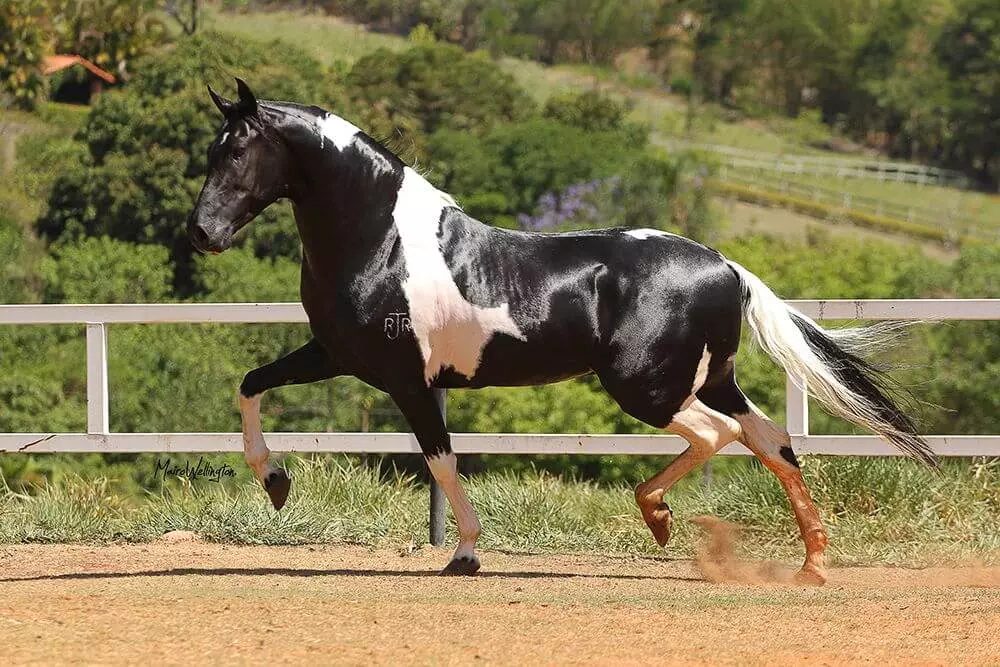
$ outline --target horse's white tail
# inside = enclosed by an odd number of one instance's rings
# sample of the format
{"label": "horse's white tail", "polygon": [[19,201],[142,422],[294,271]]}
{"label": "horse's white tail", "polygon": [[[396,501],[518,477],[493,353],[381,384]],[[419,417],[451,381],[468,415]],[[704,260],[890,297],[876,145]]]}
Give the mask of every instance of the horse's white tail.
{"label": "horse's white tail", "polygon": [[934,454],[925,441],[918,435],[914,424],[888,396],[886,376],[862,358],[859,353],[871,347],[876,328],[826,331],[805,315],[786,305],[757,277],[739,264],[727,260],[728,265],[735,271],[742,285],[744,315],[759,346],[796,378],[805,378],[807,391],[833,413],[882,436],[906,454],[935,466]]}

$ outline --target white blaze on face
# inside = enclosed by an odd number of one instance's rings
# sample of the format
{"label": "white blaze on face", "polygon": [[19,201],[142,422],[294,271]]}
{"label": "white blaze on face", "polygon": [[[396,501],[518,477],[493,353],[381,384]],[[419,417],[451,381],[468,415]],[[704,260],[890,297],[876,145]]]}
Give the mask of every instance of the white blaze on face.
{"label": "white blaze on face", "polygon": [[639,229],[633,229],[623,232],[627,235],[640,240],[645,240],[651,237],[655,237],[670,236],[670,233],[659,230],[647,228],[643,228]]}
{"label": "white blaze on face", "polygon": [[459,543],[453,558],[475,559],[475,546],[481,531],[481,526],[477,515],[460,483],[457,473],[457,459],[453,452],[443,455],[427,458],[428,467],[448,499],[454,514],[459,533]]}
{"label": "white blaze on face", "polygon": [[456,206],[453,199],[435,188],[411,168],[406,167],[403,180],[393,212],[393,219],[399,235],[407,273],[403,288],[409,307],[411,323],[425,366],[425,380],[428,384],[443,369],[450,367],[469,378],[473,377],[479,365],[483,348],[495,334],[503,333],[524,341],[524,336],[509,314],[509,306],[505,303],[495,307],[481,307],[468,302],[461,294],[451,274],[439,245],[438,232],[443,209]]}
{"label": "white blaze on face", "polygon": [[318,121],[318,126],[322,137],[331,141],[338,150],[342,150],[351,144],[355,136],[361,131],[355,125],[333,114],[328,114]]}

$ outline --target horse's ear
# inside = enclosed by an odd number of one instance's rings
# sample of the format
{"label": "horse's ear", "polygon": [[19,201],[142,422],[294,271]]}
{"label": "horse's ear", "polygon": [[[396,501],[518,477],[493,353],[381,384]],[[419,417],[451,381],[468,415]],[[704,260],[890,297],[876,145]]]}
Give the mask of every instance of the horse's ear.
{"label": "horse's ear", "polygon": [[257,102],[256,98],[246,83],[241,79],[237,77],[236,80],[239,98],[238,96],[237,107],[241,114],[246,115],[254,114],[257,110]]}
{"label": "horse's ear", "polygon": [[208,85],[208,92],[213,102],[219,110],[224,116],[228,116],[235,108],[235,104],[232,102],[223,98],[214,91],[210,85]]}

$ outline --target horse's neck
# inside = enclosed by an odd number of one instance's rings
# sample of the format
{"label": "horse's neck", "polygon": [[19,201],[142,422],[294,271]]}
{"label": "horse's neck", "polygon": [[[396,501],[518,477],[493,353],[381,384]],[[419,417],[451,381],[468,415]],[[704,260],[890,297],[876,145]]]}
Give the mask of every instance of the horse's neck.
{"label": "horse's neck", "polygon": [[303,177],[294,200],[296,220],[305,255],[309,257],[311,269],[351,271],[367,259],[378,255],[392,229],[392,210],[396,195],[402,182],[404,169],[394,157],[374,148],[370,139],[361,136],[351,145],[333,148],[326,137],[301,151]]}

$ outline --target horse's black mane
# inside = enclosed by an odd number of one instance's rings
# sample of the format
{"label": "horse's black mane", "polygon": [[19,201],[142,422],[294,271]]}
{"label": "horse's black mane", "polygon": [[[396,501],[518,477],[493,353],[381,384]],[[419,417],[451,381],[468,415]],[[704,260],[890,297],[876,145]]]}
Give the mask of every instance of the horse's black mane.
{"label": "horse's black mane", "polygon": [[[329,112],[322,108],[314,105],[306,105],[292,102],[280,101],[260,101],[258,105],[264,108],[286,113],[293,111],[308,113],[317,118],[321,117]],[[299,114],[290,114],[294,116]]]}

